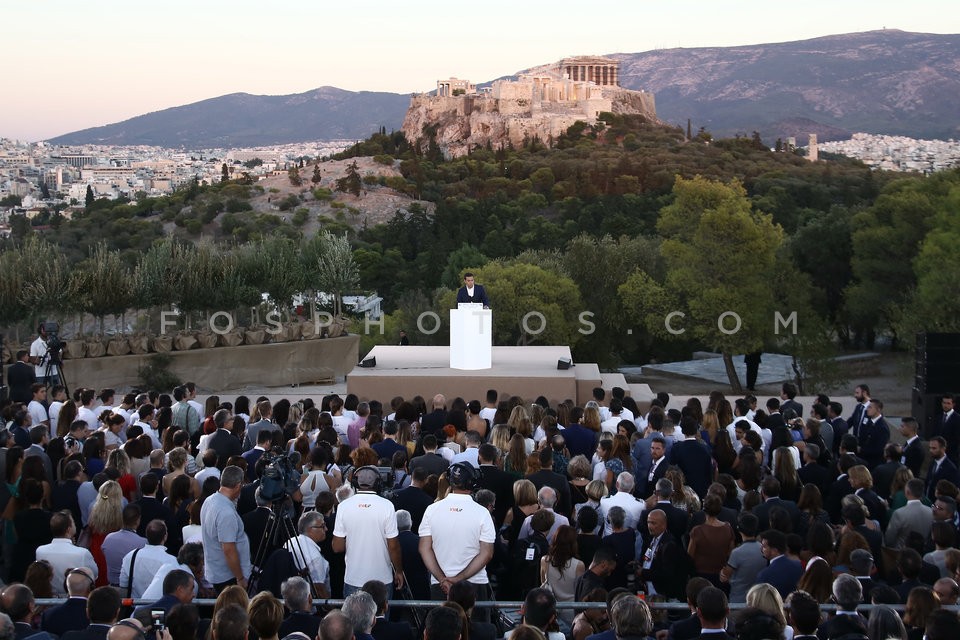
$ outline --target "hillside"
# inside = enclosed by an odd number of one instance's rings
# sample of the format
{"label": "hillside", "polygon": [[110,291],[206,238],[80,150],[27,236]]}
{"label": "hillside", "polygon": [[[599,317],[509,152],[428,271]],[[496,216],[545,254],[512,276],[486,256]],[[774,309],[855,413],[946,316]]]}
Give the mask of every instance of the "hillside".
{"label": "hillside", "polygon": [[621,82],[628,88],[654,91],[658,115],[663,121],[685,125],[688,118],[720,137],[758,130],[766,140],[793,135],[805,138],[807,133],[818,133],[821,139],[836,139],[857,131],[927,138],[960,137],[960,120],[956,106],[960,98],[960,35],[938,35],[885,30],[831,36],[796,42],[720,48],[671,49],[613,55],[622,61]]}
{"label": "hillside", "polygon": [[383,124],[399,126],[409,100],[409,95],[381,92],[351,92],[332,87],[321,87],[304,93],[281,96],[270,96],[235,93],[139,116],[117,123],[66,134],[49,141],[56,144],[105,144],[200,148],[256,146],[318,140],[364,138]]}
{"label": "hillside", "polygon": [[[775,138],[796,135],[801,145],[809,132],[818,133],[822,140],[843,138],[856,131],[934,138],[960,137],[960,122],[955,105],[960,101],[960,35],[937,35],[887,30],[829,36],[803,41],[720,48],[670,49],[611,55],[622,61],[621,78],[623,87],[654,92],[658,115],[663,121],[684,126],[689,118],[695,128],[704,127],[719,137],[757,132],[770,144]],[[53,143],[147,144],[176,147],[232,147],[277,144],[320,139],[363,138],[381,126],[398,131],[410,101],[409,94],[346,91],[331,87],[323,87],[305,93],[285,96],[256,96],[241,92],[135,117],[122,122],[54,137]]]}

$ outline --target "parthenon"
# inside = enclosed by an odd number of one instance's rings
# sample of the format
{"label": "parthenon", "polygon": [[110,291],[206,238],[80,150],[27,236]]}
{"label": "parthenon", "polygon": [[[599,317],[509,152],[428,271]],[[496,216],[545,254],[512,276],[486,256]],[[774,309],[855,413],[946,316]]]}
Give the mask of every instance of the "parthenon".
{"label": "parthenon", "polygon": [[602,86],[619,86],[619,61],[608,58],[592,57],[574,57],[561,59],[556,65],[562,77],[576,81],[586,81]]}

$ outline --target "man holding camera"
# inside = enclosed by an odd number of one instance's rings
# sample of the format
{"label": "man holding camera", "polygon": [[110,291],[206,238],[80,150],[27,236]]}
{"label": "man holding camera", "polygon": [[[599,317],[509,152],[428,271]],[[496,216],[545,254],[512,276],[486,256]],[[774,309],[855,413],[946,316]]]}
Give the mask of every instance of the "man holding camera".
{"label": "man holding camera", "polygon": [[41,323],[38,327],[38,336],[31,345],[30,352],[30,362],[34,365],[37,382],[48,386],[60,384],[60,379],[58,363],[60,350],[51,351],[48,345],[51,337],[58,343],[60,342],[55,333],[51,336],[48,333],[47,323]]}
{"label": "man holding camera", "polygon": [[403,587],[403,569],[395,509],[392,503],[378,494],[384,483],[378,468],[370,466],[357,468],[351,481],[357,493],[341,503],[337,509],[331,549],[336,553],[345,553],[344,597],[361,590],[362,585],[371,580],[378,580],[387,585],[388,599],[392,599],[394,586],[398,589]]}

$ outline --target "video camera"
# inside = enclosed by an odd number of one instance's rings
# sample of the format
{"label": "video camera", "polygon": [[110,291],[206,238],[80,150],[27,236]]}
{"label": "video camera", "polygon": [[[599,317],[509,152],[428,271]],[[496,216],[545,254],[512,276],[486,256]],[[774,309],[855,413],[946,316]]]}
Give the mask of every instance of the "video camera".
{"label": "video camera", "polygon": [[[62,352],[65,346],[59,335],[60,325],[55,321],[46,321],[41,323],[40,327],[46,335],[45,343],[47,347],[47,353],[43,360],[49,359],[51,363],[57,365],[62,364],[61,360]],[[45,362],[40,363],[45,365]]]}
{"label": "video camera", "polygon": [[372,490],[380,496],[387,499],[392,499],[394,492],[394,486],[396,477],[393,469],[388,467],[368,465],[355,469],[351,478],[351,484],[355,490]]}
{"label": "video camera", "polygon": [[263,453],[264,467],[259,490],[261,497],[271,503],[279,502],[287,497],[291,497],[299,490],[300,482],[300,475],[296,468],[300,460],[299,451],[286,455],[280,447],[273,447],[272,449]]}

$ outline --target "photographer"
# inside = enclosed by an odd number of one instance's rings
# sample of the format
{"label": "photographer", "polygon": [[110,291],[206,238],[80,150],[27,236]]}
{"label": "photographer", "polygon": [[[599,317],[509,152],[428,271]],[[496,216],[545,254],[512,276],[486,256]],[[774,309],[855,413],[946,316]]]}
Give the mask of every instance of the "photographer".
{"label": "photographer", "polygon": [[379,580],[386,584],[389,592],[388,599],[392,597],[394,584],[399,590],[403,585],[402,564],[395,510],[392,503],[378,494],[384,482],[377,467],[365,466],[354,471],[352,483],[358,493],[342,501],[337,510],[332,543],[333,552],[345,554],[344,598],[359,590],[369,580]]}
{"label": "photographer", "polygon": [[35,367],[36,381],[47,386],[61,384],[59,367],[62,344],[57,333],[59,327],[54,323],[41,323],[38,327],[38,338],[31,344],[30,353],[30,361]]}

